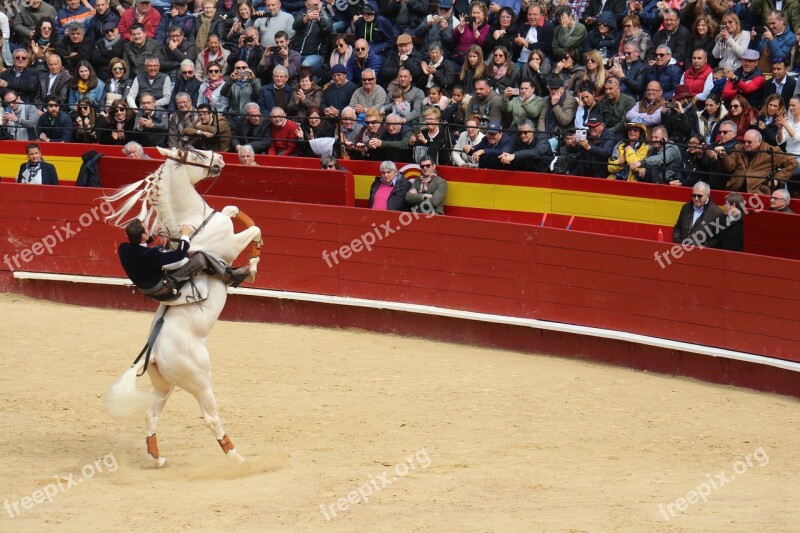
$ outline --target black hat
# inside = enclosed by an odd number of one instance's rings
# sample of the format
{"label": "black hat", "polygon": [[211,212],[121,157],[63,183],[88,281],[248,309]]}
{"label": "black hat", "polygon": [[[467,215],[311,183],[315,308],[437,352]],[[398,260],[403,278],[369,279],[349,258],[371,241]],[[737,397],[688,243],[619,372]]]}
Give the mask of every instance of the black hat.
{"label": "black hat", "polygon": [[117,28],[118,27],[116,23],[110,21],[104,23],[101,28],[103,33]]}
{"label": "black hat", "polygon": [[547,81],[547,85],[549,89],[563,88],[564,86],[564,82],[562,78],[558,77],[552,77]]}

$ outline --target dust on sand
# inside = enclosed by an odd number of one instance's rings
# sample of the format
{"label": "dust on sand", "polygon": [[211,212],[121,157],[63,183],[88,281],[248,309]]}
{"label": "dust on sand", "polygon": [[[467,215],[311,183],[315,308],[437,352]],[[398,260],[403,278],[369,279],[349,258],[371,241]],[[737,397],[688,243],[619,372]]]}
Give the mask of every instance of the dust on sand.
{"label": "dust on sand", "polygon": [[[145,458],[144,428],[114,425],[101,409],[104,391],[129,365],[143,343],[152,315],[54,304],[0,294],[0,388],[3,396],[0,477],[2,481],[0,531],[117,531],[121,529],[156,531],[447,531],[798,531],[798,402],[794,399],[695,381],[563,359],[426,341],[423,318],[417,338],[279,325],[219,322],[210,337],[216,395],[227,434],[251,463],[239,469],[227,461],[202,421],[195,400],[180,390],[167,403],[157,435],[169,467],[154,471]],[[702,486],[711,490],[704,500],[676,502]],[[65,488],[40,504],[45,486]]]}

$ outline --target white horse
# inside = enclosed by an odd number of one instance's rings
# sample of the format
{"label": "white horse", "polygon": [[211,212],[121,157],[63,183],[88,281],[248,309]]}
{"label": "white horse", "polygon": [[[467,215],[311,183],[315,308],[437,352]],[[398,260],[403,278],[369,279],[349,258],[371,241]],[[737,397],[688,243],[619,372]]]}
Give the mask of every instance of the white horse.
{"label": "white horse", "polygon": [[[210,360],[206,339],[226,303],[227,287],[219,277],[208,278],[208,296],[203,302],[181,305],[159,306],[155,317],[164,317],[163,327],[154,343],[147,371],[154,388],[154,394],[144,393],[148,403],[142,406],[143,391],[135,390],[135,375],[143,366],[144,360],[127,371],[106,394],[106,409],[114,418],[128,418],[135,414],[145,417],[147,451],[157,466],[163,466],[166,460],[159,451],[155,434],[160,415],[175,385],[194,395],[199,404],[205,423],[212,432],[228,458],[240,463],[244,461],[223,429],[212,387]],[[190,252],[203,250],[230,264],[252,242],[253,253],[249,263],[251,271],[247,281],[254,282],[261,242],[261,230],[235,206],[227,206],[220,212],[214,212],[195,190],[195,184],[208,177],[218,176],[225,164],[221,156],[208,151],[158,149],[168,159],[158,170],[143,180],[125,187],[105,199],[111,202],[126,201],[107,221],[121,228],[133,217],[127,215],[141,202],[138,216],[148,231],[157,225],[177,239],[181,225],[186,224],[197,229],[191,241]],[[238,218],[250,227],[239,233],[234,233],[232,217]]]}

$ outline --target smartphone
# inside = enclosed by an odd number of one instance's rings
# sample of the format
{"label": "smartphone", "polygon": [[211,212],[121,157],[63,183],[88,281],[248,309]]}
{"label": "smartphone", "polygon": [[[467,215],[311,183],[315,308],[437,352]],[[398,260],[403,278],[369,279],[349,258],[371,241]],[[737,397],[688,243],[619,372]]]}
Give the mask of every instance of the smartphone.
{"label": "smartphone", "polygon": [[421,132],[421,127],[419,126],[414,126],[413,131],[413,133],[415,136],[420,134]]}
{"label": "smartphone", "polygon": [[469,24],[473,24],[476,20],[474,16],[466,16],[464,20],[465,20],[465,23]]}
{"label": "smartphone", "polygon": [[581,142],[585,140],[586,140],[586,131],[584,130],[578,129],[580,130],[576,130],[575,134],[576,142],[580,143]]}
{"label": "smartphone", "polygon": [[665,108],[670,109],[677,109],[678,106],[676,102],[666,102],[664,105]]}
{"label": "smartphone", "polygon": [[512,88],[511,93],[511,94],[515,96],[519,96],[520,92],[520,89],[518,88]]}

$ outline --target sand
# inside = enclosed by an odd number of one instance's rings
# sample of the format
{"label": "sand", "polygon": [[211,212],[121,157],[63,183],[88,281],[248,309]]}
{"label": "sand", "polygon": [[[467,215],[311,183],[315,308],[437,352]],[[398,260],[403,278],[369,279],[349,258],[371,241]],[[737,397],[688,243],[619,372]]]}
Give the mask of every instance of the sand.
{"label": "sand", "polygon": [[800,531],[800,512],[795,500],[800,476],[797,399],[571,360],[345,330],[219,322],[210,338],[216,394],[225,428],[248,463],[242,468],[228,463],[201,418],[196,402],[187,392],[177,390],[166,407],[158,433],[161,452],[169,460],[166,469],[152,469],[145,453],[143,427],[114,424],[103,411],[102,397],[107,387],[127,368],[143,343],[152,315],[63,305],[0,294],[0,388],[3,398],[0,445],[0,531],[393,531]]}

